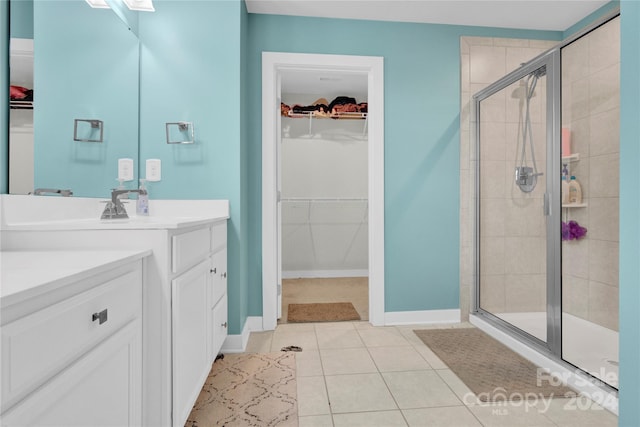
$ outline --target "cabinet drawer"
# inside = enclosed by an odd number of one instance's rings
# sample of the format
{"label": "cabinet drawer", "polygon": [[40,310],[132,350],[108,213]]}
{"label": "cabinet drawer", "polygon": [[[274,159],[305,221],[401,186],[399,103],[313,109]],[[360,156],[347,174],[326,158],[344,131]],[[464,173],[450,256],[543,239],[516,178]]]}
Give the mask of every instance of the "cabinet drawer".
{"label": "cabinet drawer", "polygon": [[227,223],[228,222],[225,221],[214,224],[211,229],[211,251],[216,252],[226,247],[227,245]]}
{"label": "cabinet drawer", "polygon": [[[2,329],[2,389],[3,397],[2,410],[6,409],[22,397],[47,380],[91,348],[127,323],[141,314],[142,302],[142,270],[139,262],[122,271],[117,277],[109,279],[100,285],[61,302],[4,325]],[[102,319],[93,320],[94,314],[105,313]]]}
{"label": "cabinet drawer", "polygon": [[209,228],[201,228],[193,231],[178,235],[172,237],[172,273],[178,273],[195,264],[207,256],[211,247],[210,242],[211,234]]}
{"label": "cabinet drawer", "polygon": [[141,412],[142,406],[142,395],[140,385],[142,381],[142,358],[141,319],[137,319],[129,323],[92,349],[53,378],[2,415],[2,426],[63,426],[67,427],[106,426],[140,426],[142,422]]}
{"label": "cabinet drawer", "polygon": [[227,291],[227,251],[226,248],[216,253],[212,257],[212,267],[211,271],[212,275],[212,292],[211,307],[213,307]]}

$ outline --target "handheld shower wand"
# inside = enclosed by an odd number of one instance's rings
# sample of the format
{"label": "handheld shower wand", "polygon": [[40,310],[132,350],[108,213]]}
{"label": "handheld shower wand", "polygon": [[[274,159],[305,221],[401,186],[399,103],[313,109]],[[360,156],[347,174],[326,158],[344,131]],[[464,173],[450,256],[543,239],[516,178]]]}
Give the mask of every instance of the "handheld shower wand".
{"label": "handheld shower wand", "polygon": [[[520,152],[520,156],[516,155],[515,178],[515,182],[521,190],[526,193],[532,192],[535,188],[537,183],[537,177],[544,174],[538,171],[536,162],[534,149],[530,110],[530,102],[535,93],[535,90],[539,77],[546,75],[546,69],[543,67],[530,74],[522,86],[516,90],[521,97],[520,110],[521,108],[520,122],[522,129],[522,146]],[[527,165],[527,145],[529,148],[532,167]],[[523,101],[524,101],[525,112],[523,117],[522,113]],[[522,96],[522,89],[524,89],[524,96]]]}

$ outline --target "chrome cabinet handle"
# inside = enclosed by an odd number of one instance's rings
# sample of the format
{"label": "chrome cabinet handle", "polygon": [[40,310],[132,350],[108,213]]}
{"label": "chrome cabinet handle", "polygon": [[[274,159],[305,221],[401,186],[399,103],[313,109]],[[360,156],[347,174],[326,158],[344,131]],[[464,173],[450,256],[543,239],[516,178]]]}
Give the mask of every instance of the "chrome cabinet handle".
{"label": "chrome cabinet handle", "polygon": [[93,313],[92,316],[92,322],[94,322],[98,320],[100,325],[106,322],[108,319],[107,309],[104,309],[104,310],[98,313]]}
{"label": "chrome cabinet handle", "polygon": [[225,278],[227,277],[227,273],[226,272],[222,274],[222,277]]}
{"label": "chrome cabinet handle", "polygon": [[221,324],[222,327],[227,328],[227,322],[225,322]]}
{"label": "chrome cabinet handle", "polygon": [[212,268],[214,269],[210,269],[210,273],[211,273],[215,274],[217,270],[217,268]]}

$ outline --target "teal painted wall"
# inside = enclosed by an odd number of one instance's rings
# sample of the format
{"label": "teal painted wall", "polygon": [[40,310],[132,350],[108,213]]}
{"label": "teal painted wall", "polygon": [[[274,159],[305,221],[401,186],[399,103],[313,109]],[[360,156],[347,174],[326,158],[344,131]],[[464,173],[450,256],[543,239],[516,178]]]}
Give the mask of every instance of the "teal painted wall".
{"label": "teal painted wall", "polygon": [[[553,39],[560,40],[560,32],[541,32],[438,25],[295,17],[251,14],[249,18],[249,88],[250,146],[249,161],[250,179],[250,294],[261,295],[261,51],[268,51],[379,56],[384,57],[385,91],[385,312],[421,310],[450,309],[459,308],[459,157],[460,67],[459,37],[464,35]],[[250,314],[262,314],[261,298],[250,299]]]}
{"label": "teal painted wall", "polygon": [[[9,6],[7,0],[0,0],[0,28],[3,28],[0,32],[0,68],[2,71],[0,74],[0,99],[9,100],[9,95],[8,91],[9,87]],[[8,193],[8,136],[9,114],[9,107],[8,102],[0,102],[0,193],[4,194]]]}
{"label": "teal painted wall", "polygon": [[11,28],[10,32],[12,38],[18,38],[33,39],[34,29],[34,0],[10,0],[10,10]]}
{"label": "teal painted wall", "polygon": [[574,34],[587,27],[602,17],[608,14],[613,12],[620,7],[620,0],[613,0],[598,9],[567,29],[563,33],[563,40]]}
{"label": "teal painted wall", "polygon": [[[139,46],[136,38],[110,9],[92,9],[82,0],[67,1],[37,1],[34,6],[35,41],[34,48],[34,98],[37,105],[34,111],[35,186],[49,188],[71,188],[76,196],[107,197],[116,185],[118,157],[133,158],[137,163]],[[104,121],[104,143],[73,142],[74,119],[98,119]]]}
{"label": "teal painted wall", "polygon": [[620,362],[619,425],[623,427],[640,427],[640,245],[640,176],[637,172],[640,168],[640,146],[638,142],[640,133],[640,1],[622,0],[621,5],[621,100],[620,161],[620,274],[619,282],[620,302]]}
{"label": "teal painted wall", "polygon": [[[228,223],[228,277],[229,333],[240,334],[246,319],[247,290],[246,277],[247,248],[246,241],[246,214],[243,204],[242,126],[246,119],[242,117],[242,24],[244,17],[243,1],[155,1],[156,12],[139,15],[139,33],[141,42],[140,151],[141,165],[149,158],[162,159],[162,181],[149,184],[150,198],[173,199],[229,199],[231,217]],[[165,122],[188,121],[194,124],[196,143],[189,145],[167,145],[165,135]]]}

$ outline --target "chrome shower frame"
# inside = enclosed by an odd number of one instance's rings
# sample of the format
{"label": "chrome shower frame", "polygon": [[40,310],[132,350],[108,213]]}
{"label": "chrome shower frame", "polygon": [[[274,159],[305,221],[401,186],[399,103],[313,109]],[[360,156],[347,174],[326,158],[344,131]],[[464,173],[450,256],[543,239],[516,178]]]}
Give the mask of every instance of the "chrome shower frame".
{"label": "chrome shower frame", "polygon": [[[561,216],[560,175],[560,130],[561,126],[560,103],[560,47],[554,48],[535,58],[474,95],[473,99],[476,142],[475,197],[474,234],[475,260],[474,264],[475,280],[472,313],[488,318],[493,323],[549,356],[556,354],[561,355],[561,230],[560,226]],[[545,342],[523,331],[480,307],[480,241],[479,236],[480,214],[480,149],[482,142],[480,136],[480,103],[494,94],[506,88],[531,74],[539,73],[545,68],[547,77],[546,88],[546,191],[544,197],[544,214],[547,218],[546,222],[547,244],[547,341]]]}

